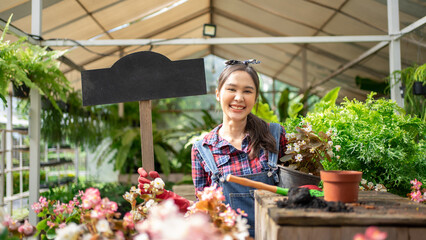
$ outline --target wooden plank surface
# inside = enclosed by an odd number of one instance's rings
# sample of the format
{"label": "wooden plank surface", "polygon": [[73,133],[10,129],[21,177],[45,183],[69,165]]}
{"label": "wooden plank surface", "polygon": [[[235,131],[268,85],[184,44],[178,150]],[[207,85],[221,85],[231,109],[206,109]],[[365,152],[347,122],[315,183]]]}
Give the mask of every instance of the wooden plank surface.
{"label": "wooden plank surface", "polygon": [[393,225],[419,227],[426,227],[426,205],[413,202],[408,199],[384,192],[375,192],[367,191],[359,193],[359,201],[354,204],[346,204],[354,208],[354,212],[346,213],[338,213],[324,212],[320,210],[310,209],[291,209],[277,208],[276,201],[281,200],[286,197],[280,197],[279,195],[262,191],[258,191],[256,198],[262,208],[267,208],[268,214],[276,224],[281,225],[321,226],[359,226],[380,225],[389,226]]}

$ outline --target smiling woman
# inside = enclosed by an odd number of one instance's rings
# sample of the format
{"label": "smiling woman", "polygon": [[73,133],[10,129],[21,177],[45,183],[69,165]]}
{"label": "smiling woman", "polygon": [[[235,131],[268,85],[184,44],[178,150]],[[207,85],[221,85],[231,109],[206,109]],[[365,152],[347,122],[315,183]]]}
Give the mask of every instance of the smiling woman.
{"label": "smiling woman", "polygon": [[225,203],[229,203],[234,210],[240,209],[247,213],[248,224],[252,227],[249,230],[251,236],[254,237],[254,203],[253,192],[250,188],[234,183],[225,181],[226,176],[230,174],[273,185],[278,182],[277,169],[277,159],[283,156],[286,149],[285,129],[278,124],[268,124],[251,113],[259,94],[259,80],[257,72],[248,64],[253,63],[260,63],[255,60],[245,61],[230,60],[226,62],[227,65],[219,77],[216,92],[216,98],[220,103],[223,114],[223,122],[209,133],[201,140],[195,143],[192,150],[192,174],[195,187],[198,192],[209,186],[222,187],[225,198]]}

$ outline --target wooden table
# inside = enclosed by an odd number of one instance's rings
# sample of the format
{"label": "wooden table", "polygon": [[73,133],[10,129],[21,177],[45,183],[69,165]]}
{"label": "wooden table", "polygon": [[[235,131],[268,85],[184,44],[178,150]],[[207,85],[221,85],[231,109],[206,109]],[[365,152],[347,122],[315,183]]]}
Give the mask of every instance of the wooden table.
{"label": "wooden table", "polygon": [[263,239],[267,240],[284,239],[311,239],[320,240],[345,239],[352,240],[355,233],[364,233],[366,228],[373,225],[378,226],[380,230],[388,233],[387,240],[400,239],[426,239],[426,205],[413,202],[407,198],[403,198],[386,192],[360,191],[357,203],[346,204],[354,208],[354,212],[346,213],[336,213],[324,212],[320,210],[291,209],[277,208],[276,201],[281,200],[285,197],[272,193],[261,190],[255,190],[256,239]]}

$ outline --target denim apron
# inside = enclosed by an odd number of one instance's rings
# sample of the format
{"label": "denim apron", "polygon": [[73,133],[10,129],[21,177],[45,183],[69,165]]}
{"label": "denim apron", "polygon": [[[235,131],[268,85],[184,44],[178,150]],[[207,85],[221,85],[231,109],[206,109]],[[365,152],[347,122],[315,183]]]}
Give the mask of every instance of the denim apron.
{"label": "denim apron", "polygon": [[[211,178],[213,183],[216,183],[223,188],[223,193],[225,197],[225,204],[230,204],[231,208],[235,210],[239,208],[249,215],[246,217],[250,226],[249,230],[250,236],[254,238],[255,226],[254,201],[254,188],[243,186],[239,184],[225,181],[226,176],[222,176],[217,167],[212,154],[208,146],[202,146],[202,140],[195,143],[200,154],[207,166],[206,170],[211,172]],[[268,166],[260,173],[243,175],[239,176],[242,177],[272,185],[276,185],[278,183],[277,162],[278,154],[270,152],[268,154]],[[271,123],[269,125],[270,130],[276,141],[276,149],[279,150],[280,130],[281,128],[279,124]]]}

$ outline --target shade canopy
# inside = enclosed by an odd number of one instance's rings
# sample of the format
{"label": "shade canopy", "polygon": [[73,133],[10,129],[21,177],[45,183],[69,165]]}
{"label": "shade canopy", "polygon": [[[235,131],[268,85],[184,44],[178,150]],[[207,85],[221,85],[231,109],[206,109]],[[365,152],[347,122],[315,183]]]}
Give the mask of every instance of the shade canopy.
{"label": "shade canopy", "polygon": [[[287,0],[148,0],[44,0],[42,15],[42,39],[98,40],[121,39],[174,39],[203,38],[203,24],[216,24],[216,38],[341,36],[378,35],[388,35],[388,16],[386,0],[336,0],[332,1],[320,0],[301,1]],[[98,46],[52,47],[54,49],[68,49],[66,56],[79,67],[62,64],[61,68],[76,89],[81,89],[81,69],[89,70],[109,67],[123,56],[136,52],[150,50],[163,54],[173,61],[203,57],[211,54],[226,59],[256,59],[263,62],[255,68],[260,72],[275,79],[299,88],[308,85],[321,82],[342,66],[355,59],[379,43],[377,42],[339,42],[337,43],[322,43],[204,44],[170,45]],[[327,81],[317,86],[316,91],[320,95],[337,86],[341,86],[341,95],[351,98],[364,99],[369,91],[363,90],[356,84],[355,77],[364,78],[380,83],[389,75],[389,50],[386,46],[372,55]],[[403,67],[425,63],[425,30],[423,26],[401,38],[401,62]],[[31,0],[0,0],[0,18],[7,20],[13,12],[12,25],[27,33],[31,33]],[[424,2],[412,0],[399,0],[400,30],[425,16],[426,6]]]}

